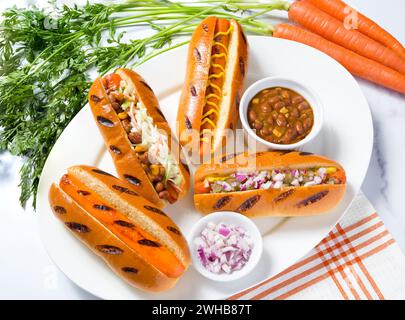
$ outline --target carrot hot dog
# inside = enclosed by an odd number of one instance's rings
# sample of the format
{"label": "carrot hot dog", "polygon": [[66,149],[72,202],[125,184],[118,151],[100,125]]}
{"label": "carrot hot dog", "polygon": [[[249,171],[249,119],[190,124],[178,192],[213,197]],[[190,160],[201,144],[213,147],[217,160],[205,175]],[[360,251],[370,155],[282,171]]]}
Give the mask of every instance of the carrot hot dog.
{"label": "carrot hot dog", "polygon": [[[221,147],[224,139],[225,129],[234,129],[237,121],[239,100],[242,94],[243,82],[247,68],[247,40],[240,25],[234,20],[229,20],[212,17],[208,17],[202,21],[193,34],[189,48],[188,57],[188,65],[186,73],[186,77],[182,91],[177,118],[180,141],[183,145],[191,143],[193,149],[199,147],[200,154],[210,154]],[[191,139],[187,132],[191,129],[199,131],[199,139]]]}
{"label": "carrot hot dog", "polygon": [[346,178],[344,169],[337,163],[324,157],[303,152],[263,152],[253,155],[241,154],[234,157],[223,157],[224,161],[220,161],[216,164],[204,164],[195,171],[195,190],[194,201],[196,209],[205,214],[217,211],[236,211],[249,217],[262,216],[300,216],[321,214],[329,211],[338,205],[344,195],[346,187]]}
{"label": "carrot hot dog", "polygon": [[171,288],[186,270],[190,262],[188,247],[186,241],[173,221],[158,208],[135,192],[131,184],[120,180],[94,167],[82,166],[75,166],[68,169],[68,173],[61,178],[59,185],[53,183],[49,192],[49,200],[55,216],[64,223],[66,227],[100,257],[122,278],[130,284],[138,288],[148,291],[162,291]]}
{"label": "carrot hot dog", "polygon": [[171,130],[160,109],[158,101],[151,88],[139,74],[127,69],[117,69],[115,72],[104,77],[96,79],[89,92],[89,103],[98,127],[104,139],[106,146],[110,153],[119,176],[131,183],[137,192],[161,208],[165,206],[167,202],[172,203],[183,197],[187,192],[189,184],[189,175],[187,166],[177,160],[175,156],[180,152],[178,144],[171,143]]}

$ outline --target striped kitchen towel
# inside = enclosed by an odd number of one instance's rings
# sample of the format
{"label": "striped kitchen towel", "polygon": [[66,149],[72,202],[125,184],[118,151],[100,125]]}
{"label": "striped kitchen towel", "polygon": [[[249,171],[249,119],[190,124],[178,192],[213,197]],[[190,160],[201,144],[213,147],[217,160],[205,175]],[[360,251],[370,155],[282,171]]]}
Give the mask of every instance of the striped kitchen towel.
{"label": "striped kitchen towel", "polygon": [[348,211],[342,219],[328,235],[308,254],[300,261],[277,275],[254,286],[229,297],[229,299],[365,299],[405,299],[405,257],[368,200],[364,195],[358,195]]}

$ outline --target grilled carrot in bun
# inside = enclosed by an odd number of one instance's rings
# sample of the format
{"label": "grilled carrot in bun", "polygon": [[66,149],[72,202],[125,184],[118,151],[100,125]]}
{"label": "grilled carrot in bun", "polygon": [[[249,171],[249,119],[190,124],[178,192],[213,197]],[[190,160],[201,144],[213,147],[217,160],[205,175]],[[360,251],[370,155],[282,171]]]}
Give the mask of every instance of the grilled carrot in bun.
{"label": "grilled carrot in bun", "polygon": [[161,208],[168,203],[174,203],[187,193],[189,185],[189,174],[187,166],[178,161],[180,152],[178,142],[172,143],[170,128],[161,111],[156,97],[150,87],[140,75],[128,69],[117,69],[115,72],[104,77],[96,79],[89,91],[89,103],[95,120],[113,160],[116,169],[119,176],[130,183],[137,192]]}
{"label": "grilled carrot in bun", "polygon": [[264,152],[251,155],[244,153],[232,157],[226,156],[220,163],[202,165],[195,171],[195,190],[194,201],[196,209],[205,214],[217,211],[236,211],[249,217],[262,216],[301,216],[321,214],[329,211],[338,205],[344,195],[346,188],[346,178],[344,169],[337,163],[324,157],[304,152]]}
{"label": "grilled carrot in bun", "polygon": [[[233,19],[229,20],[213,17],[205,18],[194,32],[189,46],[187,68],[185,80],[181,95],[179,108],[177,117],[180,143],[184,145],[191,143],[194,150],[198,146],[200,154],[211,154],[220,148],[224,139],[225,129],[234,129],[237,121],[239,100],[242,94],[243,82],[247,69],[247,54],[248,46],[246,38],[240,25]],[[199,132],[197,140],[186,133],[192,129]]]}
{"label": "grilled carrot in bun", "polygon": [[56,217],[63,222],[68,229],[109,265],[112,270],[131,285],[147,291],[162,291],[171,288],[186,270],[190,262],[189,250],[185,239],[179,229],[167,215],[153,204],[137,194],[130,183],[122,181],[99,169],[87,166],[75,166],[68,169],[68,173],[61,178],[59,185],[53,183],[49,192],[49,202]]}

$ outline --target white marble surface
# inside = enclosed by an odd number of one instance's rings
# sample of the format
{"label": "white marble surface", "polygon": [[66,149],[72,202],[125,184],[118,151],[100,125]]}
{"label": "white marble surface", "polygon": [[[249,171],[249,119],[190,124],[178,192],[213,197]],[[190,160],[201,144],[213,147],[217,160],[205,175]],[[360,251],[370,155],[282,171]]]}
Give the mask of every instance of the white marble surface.
{"label": "white marble surface", "polygon": [[[0,214],[2,219],[0,226],[0,299],[93,299],[94,297],[78,287],[63,275],[52,262],[42,245],[36,220],[38,213],[34,213],[30,208],[24,210],[19,206],[18,173],[21,161],[3,152],[0,156]],[[405,96],[391,92],[375,85],[359,80],[360,85],[370,105],[372,111],[375,130],[375,143],[371,163],[362,190],[368,197],[402,249],[405,253],[405,211],[402,180],[403,170],[402,166],[405,162]],[[362,0],[347,0],[347,2],[382,25],[403,43],[405,43],[405,34],[403,20],[403,15],[405,11],[405,1],[401,0]],[[11,1],[1,0],[0,5],[0,10],[15,4],[25,3],[34,1],[17,0]]]}

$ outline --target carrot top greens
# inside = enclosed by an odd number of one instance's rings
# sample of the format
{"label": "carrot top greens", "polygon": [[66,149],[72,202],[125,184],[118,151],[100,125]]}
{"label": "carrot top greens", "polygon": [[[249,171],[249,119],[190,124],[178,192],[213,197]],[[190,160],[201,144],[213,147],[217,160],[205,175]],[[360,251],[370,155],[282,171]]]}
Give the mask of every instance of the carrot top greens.
{"label": "carrot top greens", "polygon": [[[174,3],[166,0],[149,0],[145,1],[129,1],[116,4],[90,4],[58,7],[54,3],[50,8],[42,9],[34,7],[18,9],[14,7],[4,11],[0,31],[0,150],[6,150],[17,156],[23,157],[25,161],[21,169],[21,190],[20,201],[23,206],[32,196],[34,208],[36,203],[36,194],[41,172],[52,147],[64,129],[72,119],[87,102],[87,93],[91,83],[91,70],[103,74],[118,66],[135,67],[161,53],[187,43],[190,35],[200,20],[210,15],[237,19],[248,32],[265,35],[273,31],[266,22],[257,19],[267,17],[267,13],[275,9],[284,10],[288,9],[288,3],[281,1],[262,3],[247,1],[223,1],[201,0],[196,5],[178,2]],[[127,29],[135,26],[150,26],[153,30],[151,35],[123,41],[124,34],[123,27]]]}

